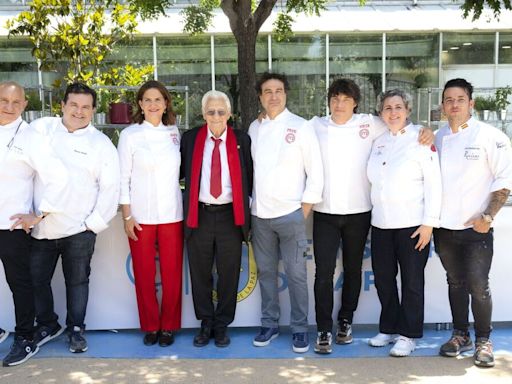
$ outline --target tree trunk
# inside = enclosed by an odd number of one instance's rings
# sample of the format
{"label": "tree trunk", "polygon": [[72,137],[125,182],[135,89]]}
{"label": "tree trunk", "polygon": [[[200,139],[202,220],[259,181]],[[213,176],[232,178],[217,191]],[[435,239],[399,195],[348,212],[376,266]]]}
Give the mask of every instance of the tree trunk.
{"label": "tree trunk", "polygon": [[255,88],[256,82],[256,42],[257,32],[251,28],[240,28],[235,34],[237,40],[238,52],[239,91],[241,118],[240,129],[247,131],[252,121],[257,117],[259,108],[259,102],[258,95]]}

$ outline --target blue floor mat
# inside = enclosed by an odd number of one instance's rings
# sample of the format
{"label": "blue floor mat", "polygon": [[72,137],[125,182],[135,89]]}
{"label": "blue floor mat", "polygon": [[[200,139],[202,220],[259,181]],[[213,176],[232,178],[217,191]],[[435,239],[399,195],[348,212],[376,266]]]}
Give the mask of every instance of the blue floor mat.
{"label": "blue floor mat", "polygon": [[[282,328],[280,336],[267,347],[254,347],[251,340],[258,333],[258,328],[228,328],[232,343],[226,348],[219,348],[214,345],[213,340],[206,347],[198,348],[193,346],[192,341],[197,329],[184,329],[177,333],[173,346],[163,348],[157,345],[148,347],[142,344],[143,333],[137,330],[107,331],[90,331],[86,333],[89,349],[85,353],[73,354],[68,351],[67,338],[64,334],[44,345],[34,358],[73,357],[108,358],[156,358],[179,359],[234,359],[305,358],[334,358],[387,357],[390,347],[375,348],[368,346],[367,340],[378,332],[376,326],[355,325],[353,331],[354,339],[353,343],[346,345],[333,345],[333,352],[328,355],[321,355],[314,353],[313,349],[316,338],[315,328],[311,328],[309,333],[310,341],[310,350],[306,353],[301,354],[293,353],[291,346],[291,334],[289,328]],[[437,356],[440,345],[450,337],[451,331],[447,330],[437,331],[430,325],[425,331],[423,339],[417,341],[417,347],[412,356]],[[512,324],[495,326],[492,336],[495,354],[512,354]],[[12,339],[12,334],[0,347],[0,356],[5,356],[8,352]]]}

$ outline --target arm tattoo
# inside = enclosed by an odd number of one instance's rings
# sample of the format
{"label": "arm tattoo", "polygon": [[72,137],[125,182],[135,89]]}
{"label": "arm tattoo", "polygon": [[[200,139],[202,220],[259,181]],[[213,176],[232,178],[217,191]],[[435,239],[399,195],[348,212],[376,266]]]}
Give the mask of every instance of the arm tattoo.
{"label": "arm tattoo", "polygon": [[487,208],[485,211],[485,213],[490,215],[494,218],[503,205],[505,204],[508,198],[510,191],[510,190],[504,188],[504,189],[499,190],[491,193],[491,198]]}

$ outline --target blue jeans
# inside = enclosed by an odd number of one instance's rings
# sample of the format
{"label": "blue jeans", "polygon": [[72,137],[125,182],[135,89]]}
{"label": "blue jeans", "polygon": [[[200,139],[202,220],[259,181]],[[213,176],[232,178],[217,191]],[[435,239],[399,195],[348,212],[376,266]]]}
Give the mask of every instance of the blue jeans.
{"label": "blue jeans", "polygon": [[59,256],[62,256],[62,267],[64,275],[66,288],[67,314],[66,324],[69,330],[75,326],[85,328],[84,322],[89,292],[89,286],[90,264],[94,249],[96,238],[96,234],[90,231],[86,231],[65,238],[50,240],[41,240],[33,239],[31,254],[31,273],[35,294],[36,322],[41,325],[53,326],[57,323],[58,317],[54,310],[54,303],[51,282]]}
{"label": "blue jeans", "polygon": [[290,298],[291,313],[290,320],[290,327],[293,333],[300,332],[307,332],[308,326],[308,292],[306,262],[306,252],[308,243],[305,230],[305,223],[302,208],[284,216],[270,219],[262,219],[252,215],[252,242],[256,264],[258,269],[258,277],[261,294],[261,309],[262,313],[261,322],[263,327],[278,327],[280,312],[278,289],[278,266],[279,258],[282,258],[284,269],[287,279]]}
{"label": "blue jeans", "polygon": [[488,338],[491,332],[492,299],[489,284],[489,275],[493,254],[493,233],[492,229],[487,233],[478,233],[471,228],[464,230],[450,230],[441,228],[434,230],[434,236],[435,248],[447,273],[447,278],[449,290],[449,298],[453,320],[454,329],[467,332],[469,328],[469,314],[470,296],[475,329],[475,337]]}

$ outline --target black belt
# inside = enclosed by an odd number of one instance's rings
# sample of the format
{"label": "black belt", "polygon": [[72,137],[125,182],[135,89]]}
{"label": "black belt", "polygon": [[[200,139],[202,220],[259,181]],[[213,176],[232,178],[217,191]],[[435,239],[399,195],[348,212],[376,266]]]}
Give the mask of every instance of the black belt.
{"label": "black belt", "polygon": [[208,212],[218,212],[230,210],[232,209],[232,203],[222,204],[211,204],[199,202],[199,207],[204,210]]}

